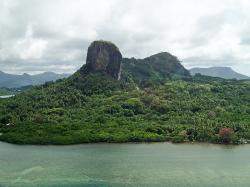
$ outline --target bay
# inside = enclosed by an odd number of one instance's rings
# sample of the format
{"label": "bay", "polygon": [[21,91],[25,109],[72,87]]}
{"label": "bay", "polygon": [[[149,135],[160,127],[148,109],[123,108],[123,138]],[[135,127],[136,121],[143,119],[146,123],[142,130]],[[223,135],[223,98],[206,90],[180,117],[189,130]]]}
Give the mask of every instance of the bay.
{"label": "bay", "polygon": [[134,186],[143,187],[151,187],[155,186],[164,187],[250,187],[250,145],[234,146],[229,146],[206,144],[179,144],[163,143],[135,144],[131,143],[125,144],[90,144],[63,146],[52,146],[16,145],[0,142],[0,187],[29,187],[33,186],[46,187],[90,187],[94,186],[107,187],[130,187]]}

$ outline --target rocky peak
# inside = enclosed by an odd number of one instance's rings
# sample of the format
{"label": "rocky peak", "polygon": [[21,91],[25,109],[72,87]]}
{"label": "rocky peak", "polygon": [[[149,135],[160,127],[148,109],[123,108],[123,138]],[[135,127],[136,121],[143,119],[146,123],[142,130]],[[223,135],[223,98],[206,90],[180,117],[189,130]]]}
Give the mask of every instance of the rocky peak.
{"label": "rocky peak", "polygon": [[86,62],[86,66],[90,71],[103,72],[109,75],[115,79],[118,80],[120,79],[121,69],[122,56],[119,50],[113,43],[105,41],[95,41],[91,43],[91,44],[88,48],[87,58]]}

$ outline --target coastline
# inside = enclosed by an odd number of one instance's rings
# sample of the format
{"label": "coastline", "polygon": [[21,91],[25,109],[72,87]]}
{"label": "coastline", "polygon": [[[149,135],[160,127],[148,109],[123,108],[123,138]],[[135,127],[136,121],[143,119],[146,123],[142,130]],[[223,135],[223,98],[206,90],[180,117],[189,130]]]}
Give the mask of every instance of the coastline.
{"label": "coastline", "polygon": [[80,143],[64,144],[31,144],[27,143],[23,144],[14,143],[1,140],[0,139],[0,143],[11,144],[9,145],[26,146],[67,146],[84,145],[100,145],[104,144],[108,145],[119,144],[117,145],[130,144],[165,144],[182,145],[214,145],[230,147],[235,147],[247,145],[250,145],[249,143],[243,144],[225,144],[219,143],[203,142],[199,142],[195,141],[191,142],[186,142],[176,143],[169,141],[160,141],[142,142],[84,142]]}

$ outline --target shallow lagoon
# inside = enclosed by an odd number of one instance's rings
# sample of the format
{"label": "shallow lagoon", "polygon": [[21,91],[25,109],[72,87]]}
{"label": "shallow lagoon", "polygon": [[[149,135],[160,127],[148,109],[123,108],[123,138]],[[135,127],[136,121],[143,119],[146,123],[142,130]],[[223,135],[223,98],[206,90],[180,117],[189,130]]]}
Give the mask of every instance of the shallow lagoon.
{"label": "shallow lagoon", "polygon": [[106,187],[110,186],[115,187],[128,187],[132,186],[149,187],[157,186],[168,187],[250,187],[250,145],[238,146],[228,146],[205,144],[180,144],[162,143],[140,144],[91,144],[64,146],[35,146],[27,145],[23,146],[4,143],[0,141],[0,186],[3,187],[37,186],[42,187],[62,186],[69,187],[91,186]]}

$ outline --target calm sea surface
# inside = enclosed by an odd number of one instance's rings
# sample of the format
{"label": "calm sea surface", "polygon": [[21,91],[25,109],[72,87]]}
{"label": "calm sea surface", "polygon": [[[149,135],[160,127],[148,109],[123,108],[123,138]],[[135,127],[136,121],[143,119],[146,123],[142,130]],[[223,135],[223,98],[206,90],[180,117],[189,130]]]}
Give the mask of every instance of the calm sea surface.
{"label": "calm sea surface", "polygon": [[177,144],[163,143],[141,144],[91,144],[67,146],[20,146],[0,142],[0,187],[28,187],[32,186],[43,187],[130,187],[197,187],[250,187],[250,145],[238,146],[225,146],[205,144]]}

